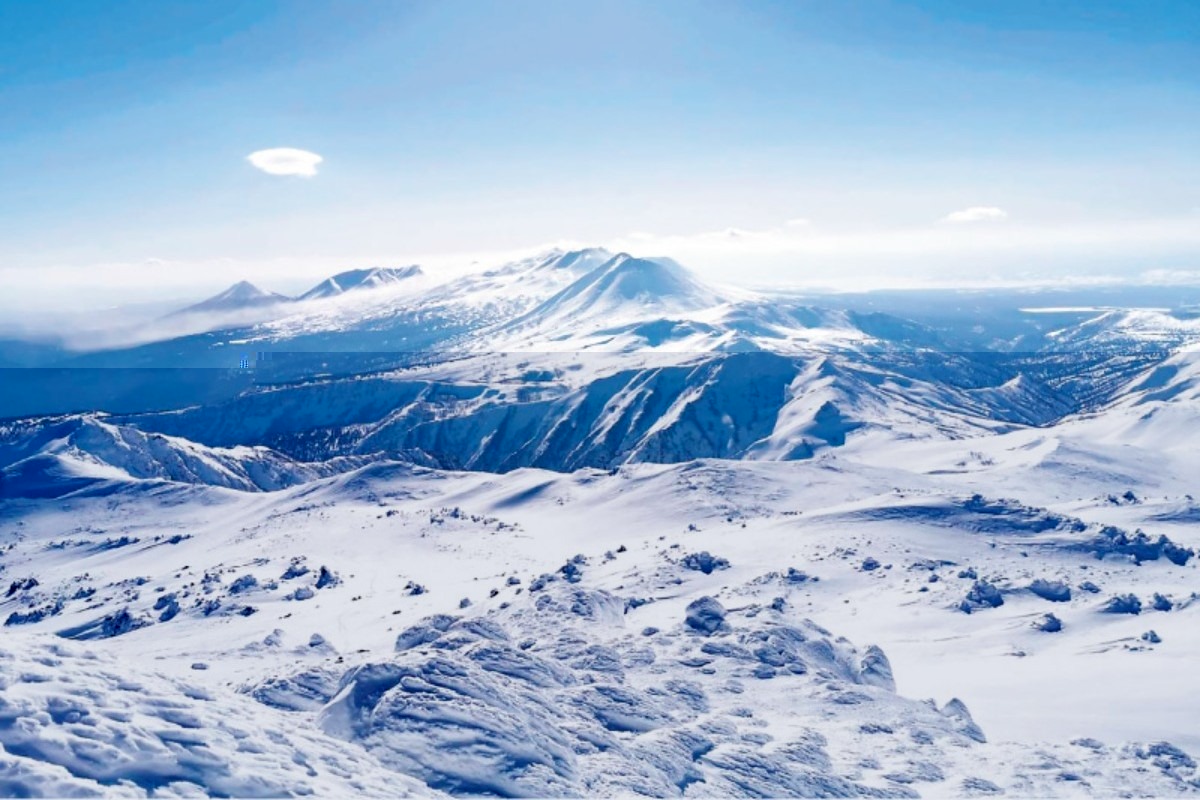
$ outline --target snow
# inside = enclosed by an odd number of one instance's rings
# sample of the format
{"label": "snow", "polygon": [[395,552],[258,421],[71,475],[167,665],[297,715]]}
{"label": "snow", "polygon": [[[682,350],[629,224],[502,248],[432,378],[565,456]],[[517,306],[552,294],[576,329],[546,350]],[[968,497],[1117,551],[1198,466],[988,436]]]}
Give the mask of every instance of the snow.
{"label": "snow", "polygon": [[444,280],[365,271],[330,297],[293,304],[285,316],[219,339],[251,346],[327,335],[353,350],[366,336],[403,337],[426,355],[385,369],[268,381],[211,401],[135,413],[88,413],[0,421],[0,795],[317,796],[474,795],[525,796],[1176,796],[1200,792],[1196,614],[1200,613],[1196,424],[1200,389],[1192,322],[1174,312],[1098,307],[1035,353],[964,353],[932,346],[939,332],[915,322],[706,287],[673,262],[589,250],[553,253]]}
{"label": "snow", "polygon": [[8,633],[0,647],[0,687],[0,795],[7,797],[50,796],[176,797],[199,796],[270,797],[312,794],[331,796],[347,795],[430,796],[429,786],[384,768],[366,752],[295,724],[295,719],[237,694],[150,672],[133,662],[55,638]]}
{"label": "snow", "polygon": [[359,292],[394,286],[410,279],[419,277],[424,274],[418,265],[399,268],[374,268],[348,271],[332,276],[295,299],[300,302],[336,297],[349,292]]}
{"label": "snow", "polygon": [[41,422],[22,431],[23,442],[9,445],[0,475],[0,496],[51,497],[82,491],[103,493],[131,479],[171,481],[225,487],[249,491],[277,489],[359,466],[370,459],[358,458],[329,460],[313,464],[301,463],[262,447],[208,448],[184,439],[111,424],[98,416],[81,416]]}
{"label": "snow", "polygon": [[240,281],[222,292],[208,299],[175,312],[172,316],[211,314],[223,312],[234,312],[261,307],[272,306],[290,301],[285,296],[265,291],[246,281]]}
{"label": "snow", "polygon": [[[880,770],[824,770],[821,779],[859,781],[936,763],[952,795],[962,779],[981,778],[1017,791],[1056,793],[1057,782],[1023,771],[1023,748],[1034,742],[1064,770],[1096,770],[1092,784],[1168,793],[1183,790],[1157,771],[1136,778],[1137,741],[1196,747],[1191,720],[1200,709],[1177,694],[1197,647],[1188,635],[1196,609],[1189,600],[1195,565],[1098,559],[1084,548],[1095,528],[1066,521],[1046,529],[1046,511],[933,494],[934,480],[826,459],[749,466],[732,462],[622,468],[617,475],[520,470],[505,476],[442,472],[381,464],[280,492],[254,495],[213,488],[196,497],[141,494],[72,499],[61,509],[21,500],[5,528],[17,546],[5,555],[6,575],[39,574],[39,585],[6,601],[31,607],[85,584],[98,592],[21,631],[66,631],[124,607],[148,625],[88,643],[115,653],[138,651],[162,669],[217,687],[240,685],[275,706],[317,713],[327,734],[362,743],[386,766],[456,792],[487,775],[530,793],[623,793],[633,776],[666,794],[678,761],[648,773],[643,748],[611,744],[589,757],[576,741],[607,741],[605,710],[585,688],[603,685],[593,666],[575,667],[554,653],[613,652],[622,691],[639,691],[617,732],[632,727],[662,748],[658,732],[706,722],[722,733],[712,756],[693,766],[711,793],[737,792],[748,764],[743,719],[766,719],[762,759],[810,726],[830,742],[823,747],[836,764],[879,759]],[[880,647],[872,674],[894,673],[901,696],[877,696],[879,678],[869,685],[871,714],[849,713],[826,684],[803,676],[761,678],[735,654],[774,624],[813,637],[803,618]],[[907,750],[896,730],[937,730],[948,723],[905,696],[963,699],[988,740],[983,751],[959,758],[959,745]],[[688,634],[686,606],[707,596],[724,608],[717,659]],[[1134,616],[1101,614],[1106,599],[1131,591],[1149,596],[1145,581],[1181,606]],[[974,581],[956,575],[969,566],[1002,588],[1004,604],[965,615],[956,606]],[[709,712],[697,717],[651,691],[665,680],[699,680]],[[1047,602],[1025,588],[1061,576],[1098,581],[1102,594],[1074,593],[1067,602]],[[371,713],[346,705],[364,670],[413,676],[370,698]],[[478,742],[444,762],[438,743],[469,717]],[[448,694],[425,710],[397,703],[431,679]],[[456,614],[479,629],[438,622],[428,635],[401,634],[423,615]],[[787,793],[796,766],[768,759],[767,793]],[[510,741],[477,731],[510,731],[518,727],[546,736],[535,759],[525,737]],[[730,565],[707,573],[685,566],[687,554],[706,551]],[[181,614],[161,623],[150,607],[166,593],[180,597]],[[898,746],[881,754],[874,734],[852,734],[864,725],[891,727]],[[1030,621],[1050,608],[1064,622],[1061,634],[1037,632]],[[922,505],[872,487],[903,478]],[[857,684],[847,665],[866,660],[866,650],[823,667]],[[498,775],[496,764],[531,758],[545,768]],[[135,542],[114,550],[90,546],[120,531]],[[341,584],[317,588],[319,565],[339,572]],[[585,556],[575,584],[560,569],[579,553]],[[1102,752],[1066,744],[1080,736],[1106,741]],[[981,527],[925,508],[955,509],[979,519]],[[295,555],[311,566],[308,573],[285,579]],[[552,678],[511,678],[516,663]],[[172,546],[152,540],[177,531],[192,536]],[[780,574],[781,563],[804,570],[804,582]],[[1148,646],[1139,636],[1153,626],[1163,642]],[[720,688],[728,681],[753,682],[732,695]],[[286,600],[298,587],[311,590],[307,601]],[[415,578],[427,588],[419,595],[403,590]],[[66,519],[87,519],[85,528],[73,533]],[[532,593],[538,575],[559,576]],[[883,567],[858,569],[868,553]],[[393,656],[396,636],[411,644]],[[201,601],[221,601],[207,617]]]}

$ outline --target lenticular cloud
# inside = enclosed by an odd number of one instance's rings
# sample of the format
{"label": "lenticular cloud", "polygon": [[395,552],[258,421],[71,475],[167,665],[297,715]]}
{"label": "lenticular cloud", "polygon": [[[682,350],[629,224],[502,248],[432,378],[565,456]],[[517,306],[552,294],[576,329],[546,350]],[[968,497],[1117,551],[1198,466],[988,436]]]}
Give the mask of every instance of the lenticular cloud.
{"label": "lenticular cloud", "polygon": [[272,175],[312,177],[317,174],[317,165],[323,161],[322,156],[309,151],[293,148],[272,148],[253,152],[246,158],[255,168]]}
{"label": "lenticular cloud", "polygon": [[942,222],[955,224],[979,222],[998,221],[1005,220],[1009,216],[1005,210],[996,207],[975,206],[953,212],[943,218]]}

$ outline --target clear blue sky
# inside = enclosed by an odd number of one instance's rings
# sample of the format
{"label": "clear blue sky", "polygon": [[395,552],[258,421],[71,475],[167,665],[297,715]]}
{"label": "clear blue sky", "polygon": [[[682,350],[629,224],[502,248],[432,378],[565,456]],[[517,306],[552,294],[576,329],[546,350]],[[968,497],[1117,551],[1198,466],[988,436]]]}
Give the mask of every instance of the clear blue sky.
{"label": "clear blue sky", "polygon": [[[439,254],[499,252],[565,239],[669,252],[717,277],[798,283],[830,273],[890,276],[1078,274],[1200,268],[1200,2],[1091,2],[803,2],[440,0],[436,2],[0,1],[0,276],[12,284],[57,285],[65,294],[85,288],[206,285],[246,276],[283,289],[329,269]],[[246,161],[250,152],[279,147],[301,148],[323,158],[312,177],[269,175]]]}

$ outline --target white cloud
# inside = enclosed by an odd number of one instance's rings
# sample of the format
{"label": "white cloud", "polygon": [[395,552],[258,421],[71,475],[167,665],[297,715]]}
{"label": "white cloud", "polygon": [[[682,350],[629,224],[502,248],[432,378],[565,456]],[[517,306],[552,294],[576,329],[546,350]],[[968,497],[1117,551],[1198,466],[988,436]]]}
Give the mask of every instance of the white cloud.
{"label": "white cloud", "polygon": [[322,156],[309,151],[293,148],[272,148],[253,152],[246,158],[255,168],[272,175],[312,177],[317,174],[317,165],[323,161]]}
{"label": "white cloud", "polygon": [[954,224],[961,223],[1000,221],[1009,217],[1006,211],[998,207],[975,206],[953,212],[944,217],[941,222]]}
{"label": "white cloud", "polygon": [[806,218],[793,218],[785,221],[785,226],[793,228],[800,227],[807,227],[812,224],[810,219]]}

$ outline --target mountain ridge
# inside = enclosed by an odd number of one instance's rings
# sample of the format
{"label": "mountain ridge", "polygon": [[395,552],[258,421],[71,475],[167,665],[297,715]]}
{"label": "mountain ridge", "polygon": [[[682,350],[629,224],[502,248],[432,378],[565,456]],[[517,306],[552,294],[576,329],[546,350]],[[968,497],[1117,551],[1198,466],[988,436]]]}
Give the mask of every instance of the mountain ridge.
{"label": "mountain ridge", "polygon": [[409,279],[425,275],[421,267],[416,264],[397,268],[384,268],[378,267],[350,270],[335,274],[295,298],[296,302],[303,302],[340,296],[350,292],[383,288],[397,285]]}

